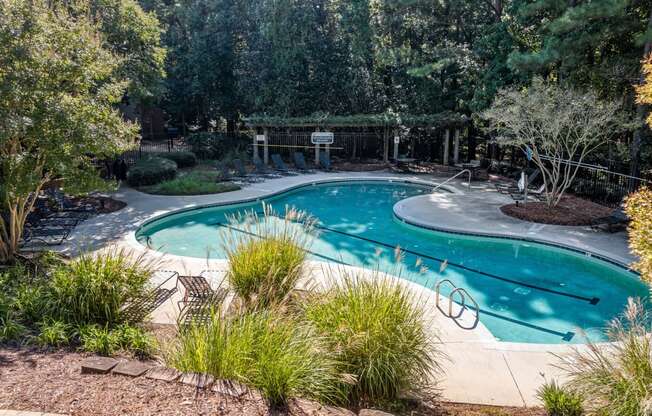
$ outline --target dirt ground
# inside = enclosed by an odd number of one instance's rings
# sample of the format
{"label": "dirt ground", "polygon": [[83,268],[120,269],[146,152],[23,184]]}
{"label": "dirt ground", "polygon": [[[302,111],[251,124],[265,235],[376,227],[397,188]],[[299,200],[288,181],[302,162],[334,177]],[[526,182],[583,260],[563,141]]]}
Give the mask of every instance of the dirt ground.
{"label": "dirt ground", "polygon": [[[263,402],[248,398],[235,399],[212,392],[201,391],[189,386],[152,380],[141,377],[135,379],[113,375],[81,375],[80,363],[88,355],[64,350],[51,352],[23,347],[19,348],[0,347],[0,409],[39,411],[76,415],[289,415],[297,416],[306,414],[295,410],[281,409],[270,410]],[[447,403],[440,403],[434,408],[412,408],[401,413],[418,416],[544,416],[545,412],[539,409],[509,408]]]}
{"label": "dirt ground", "polygon": [[501,210],[504,214],[527,221],[548,224],[580,226],[585,225],[591,225],[594,220],[611,215],[612,209],[593,202],[570,195],[566,195],[555,208],[550,208],[543,202],[528,202],[525,206],[521,203],[502,206]]}

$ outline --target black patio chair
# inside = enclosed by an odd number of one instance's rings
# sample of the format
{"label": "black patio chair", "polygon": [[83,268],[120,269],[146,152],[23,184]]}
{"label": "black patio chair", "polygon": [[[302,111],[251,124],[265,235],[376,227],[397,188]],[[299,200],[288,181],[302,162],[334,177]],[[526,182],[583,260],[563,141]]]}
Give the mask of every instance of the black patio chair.
{"label": "black patio chair", "polygon": [[207,322],[213,309],[220,306],[228,294],[227,290],[221,287],[216,290],[213,289],[206,278],[206,274],[211,273],[211,271],[202,271],[198,276],[179,276],[178,281],[184,288],[183,299],[178,302],[180,313],[179,322],[182,324],[188,324],[192,323],[199,324]]}
{"label": "black patio chair", "polygon": [[264,181],[264,177],[259,176],[254,174],[248,173],[244,164],[240,159],[233,159],[232,163],[235,169],[236,174],[234,176],[239,179],[249,182],[257,182]]}
{"label": "black patio chair", "polygon": [[[501,183],[494,184],[498,191],[502,193],[509,194],[520,192],[522,192],[518,185]],[[527,178],[527,182],[529,189],[537,189],[533,187],[533,183],[538,177],[541,173],[539,169],[535,169]]]}
{"label": "black patio chair", "polygon": [[286,166],[280,155],[281,154],[272,154],[271,157],[273,163],[276,171],[283,175],[292,176],[294,176],[298,174],[298,173],[291,170]]}
{"label": "black patio chair", "polygon": [[174,288],[162,288],[167,282],[178,277],[178,273],[171,271],[157,270],[152,277],[153,279],[158,275],[162,275],[160,282],[154,289],[147,291],[142,295],[129,301],[121,312],[122,316],[129,322],[140,322],[173,296],[177,291],[176,283]]}
{"label": "black patio chair", "polygon": [[303,173],[315,173],[314,170],[308,168],[307,164],[305,160],[304,154],[300,152],[296,152],[293,154],[294,162],[295,166],[297,170]]}
{"label": "black patio chair", "polygon": [[624,211],[623,207],[621,206],[611,212],[609,216],[601,217],[596,219],[591,222],[591,228],[602,228],[611,233],[618,231],[626,227],[631,220]]}
{"label": "black patio chair", "polygon": [[319,155],[320,169],[326,171],[331,171],[332,169],[331,162],[329,156],[324,152],[320,152]]}
{"label": "black patio chair", "polygon": [[68,238],[71,232],[74,227],[42,227],[38,228],[32,227],[26,227],[23,233],[23,244],[31,244],[51,246],[60,245]]}
{"label": "black patio chair", "polygon": [[278,178],[282,176],[282,175],[271,172],[269,170],[265,165],[261,159],[257,157],[255,157],[253,161],[255,169],[254,172],[257,175],[267,178]]}

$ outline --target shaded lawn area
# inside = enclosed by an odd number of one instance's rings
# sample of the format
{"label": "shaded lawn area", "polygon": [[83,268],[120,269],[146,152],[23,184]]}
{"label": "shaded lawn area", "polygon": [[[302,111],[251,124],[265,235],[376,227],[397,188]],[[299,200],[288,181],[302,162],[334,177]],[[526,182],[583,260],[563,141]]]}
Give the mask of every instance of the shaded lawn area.
{"label": "shaded lawn area", "polygon": [[155,185],[145,186],[140,187],[137,189],[148,194],[173,196],[213,194],[233,191],[241,189],[240,185],[230,182],[223,182],[219,181],[221,174],[217,171],[207,161],[192,168],[180,170],[174,179],[165,181]]}

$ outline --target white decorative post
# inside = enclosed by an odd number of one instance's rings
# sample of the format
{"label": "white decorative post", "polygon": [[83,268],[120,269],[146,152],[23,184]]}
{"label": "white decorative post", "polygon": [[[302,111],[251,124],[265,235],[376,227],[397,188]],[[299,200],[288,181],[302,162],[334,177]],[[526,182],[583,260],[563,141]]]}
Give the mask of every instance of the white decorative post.
{"label": "white decorative post", "polygon": [[397,132],[394,132],[394,141],[393,154],[393,158],[395,162],[398,160],[399,154],[399,146],[400,138]]}
{"label": "white decorative post", "polygon": [[460,131],[457,127],[455,130],[454,137],[454,163],[456,166],[459,162],[459,155],[460,135]]}
{"label": "white decorative post", "polygon": [[269,161],[269,150],[268,146],[269,138],[269,132],[267,128],[264,129],[264,134],[265,140],[264,138],[263,155],[263,161],[265,165],[267,165]]}
{"label": "white decorative post", "polygon": [[448,165],[449,159],[449,145],[450,133],[449,129],[445,129],[444,140],[444,148],[443,161],[443,165]]}

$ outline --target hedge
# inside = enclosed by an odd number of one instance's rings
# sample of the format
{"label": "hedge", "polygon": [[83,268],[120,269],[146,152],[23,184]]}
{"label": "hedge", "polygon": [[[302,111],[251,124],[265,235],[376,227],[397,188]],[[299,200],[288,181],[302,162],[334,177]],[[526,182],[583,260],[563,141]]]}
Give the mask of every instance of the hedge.
{"label": "hedge", "polygon": [[176,176],[177,170],[177,165],[174,161],[164,158],[156,157],[152,157],[140,161],[130,168],[127,174],[127,181],[129,185],[134,186],[154,185],[163,181],[172,179]]}
{"label": "hedge", "polygon": [[198,161],[196,156],[193,152],[187,151],[171,151],[173,152],[160,153],[155,156],[157,157],[167,159],[175,162],[178,168],[182,168],[191,167],[196,165]]}

